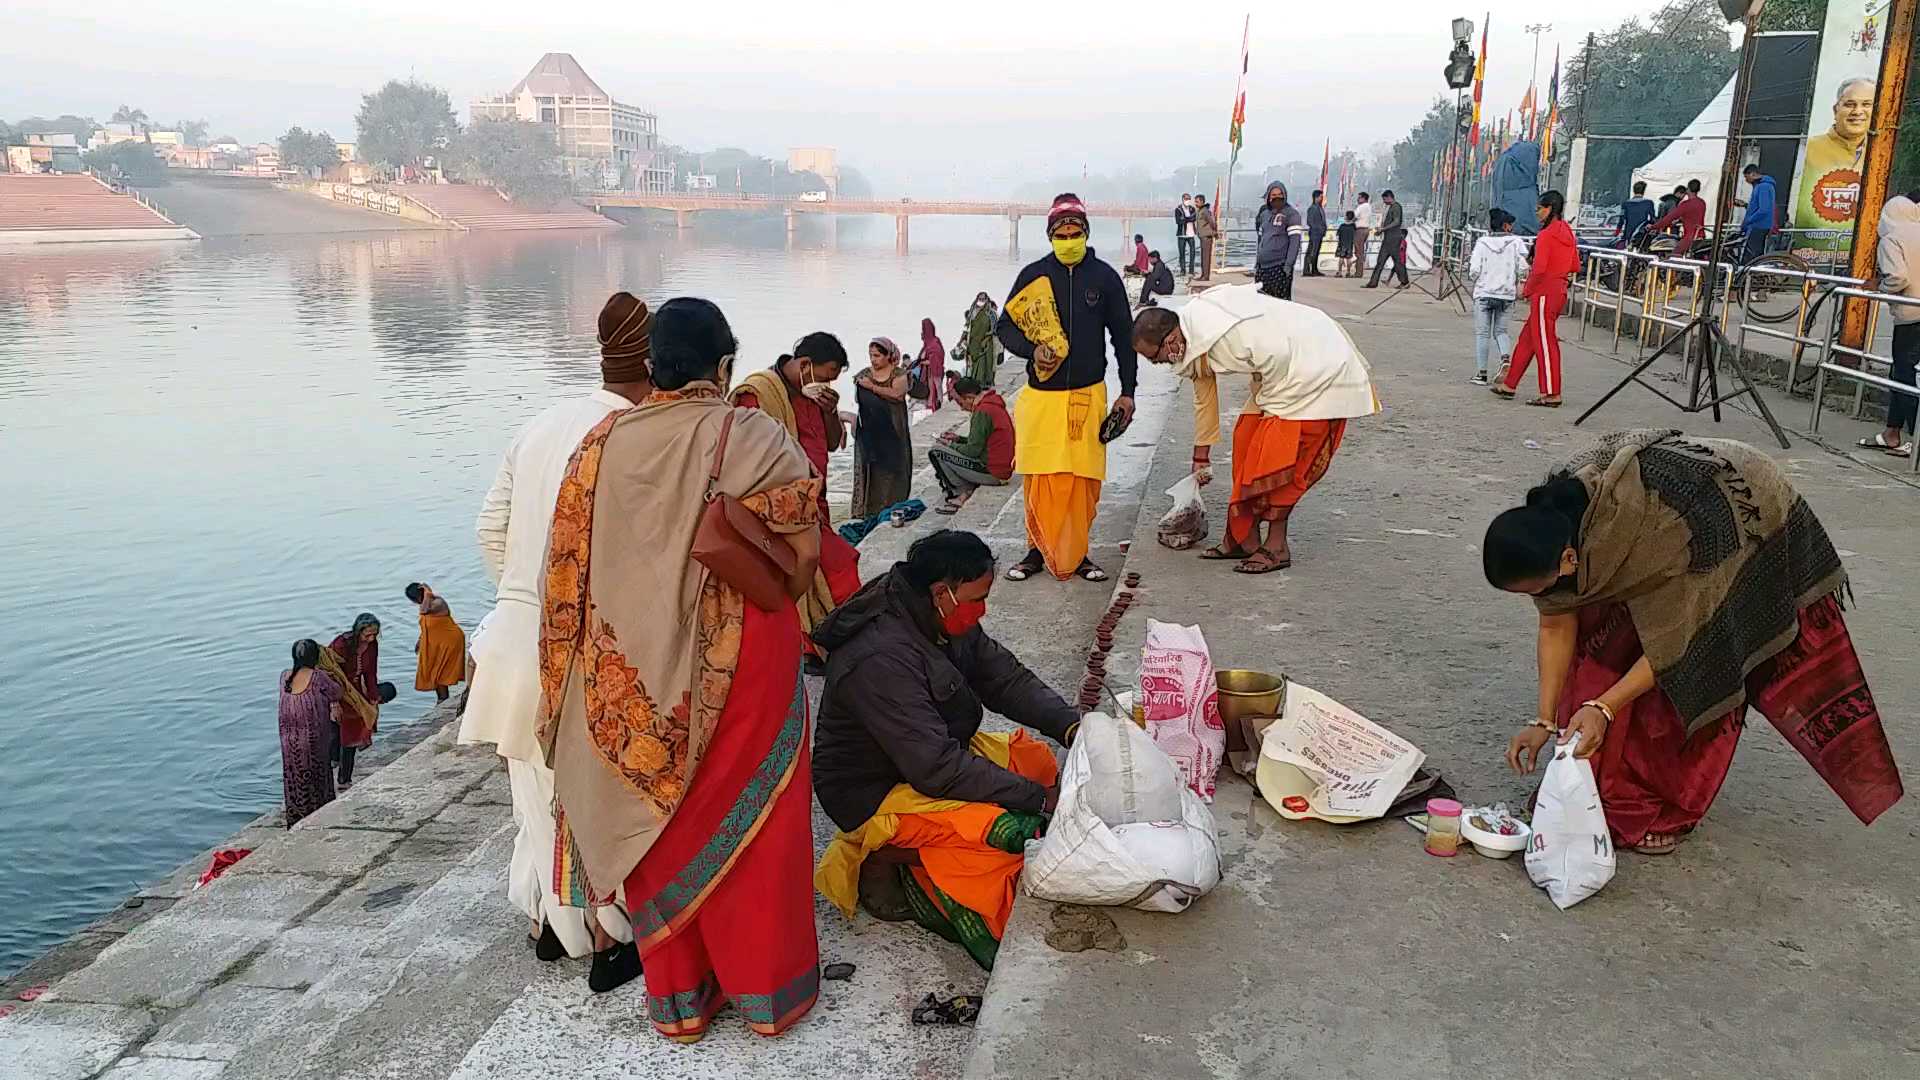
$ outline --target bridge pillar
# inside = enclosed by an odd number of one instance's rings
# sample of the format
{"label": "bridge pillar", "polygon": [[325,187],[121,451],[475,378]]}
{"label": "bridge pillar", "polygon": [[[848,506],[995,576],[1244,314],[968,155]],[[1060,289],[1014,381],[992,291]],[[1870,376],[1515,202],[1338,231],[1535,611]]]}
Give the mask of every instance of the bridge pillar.
{"label": "bridge pillar", "polygon": [[1021,214],[1009,213],[1008,217],[1009,229],[1009,256],[1017,259],[1019,252],[1019,227]]}
{"label": "bridge pillar", "polygon": [[794,210],[788,209],[784,211],[785,224],[786,246],[790,249],[793,245],[796,229],[796,214]]}
{"label": "bridge pillar", "polygon": [[1134,234],[1134,230],[1131,218],[1122,218],[1123,235],[1119,246],[1122,251],[1127,253],[1127,261],[1131,263],[1131,239]]}
{"label": "bridge pillar", "polygon": [[909,250],[909,216],[903,213],[895,215],[896,221],[896,254],[903,255],[907,254]]}
{"label": "bridge pillar", "polygon": [[685,210],[675,210],[675,217],[676,229],[684,231],[689,228],[691,219],[691,211]]}

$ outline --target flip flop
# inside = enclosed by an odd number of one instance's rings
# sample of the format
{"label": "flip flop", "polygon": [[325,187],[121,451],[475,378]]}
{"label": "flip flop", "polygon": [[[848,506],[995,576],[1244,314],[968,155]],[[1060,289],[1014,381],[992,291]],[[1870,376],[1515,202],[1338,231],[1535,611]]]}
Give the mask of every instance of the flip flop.
{"label": "flip flop", "polygon": [[934,512],[938,514],[951,516],[957,514],[961,508],[960,505],[948,502],[941,505],[935,508]]}
{"label": "flip flop", "polygon": [[1507,399],[1511,399],[1516,396],[1516,392],[1508,389],[1500,382],[1494,382],[1489,388],[1491,392],[1497,396]]}
{"label": "flip flop", "polygon": [[1264,549],[1259,549],[1235,567],[1235,572],[1251,576],[1261,575],[1290,568],[1292,564],[1290,558],[1282,560],[1273,553]]}
{"label": "flip flop", "polygon": [[1007,569],[1004,577],[1010,581],[1021,582],[1040,572],[1042,565],[1038,564],[1032,564],[1024,560]]}
{"label": "flip flop", "polygon": [[1671,855],[1675,852],[1685,838],[1683,834],[1671,834],[1667,836],[1668,843],[1661,845],[1647,845],[1643,836],[1643,843],[1627,849],[1638,853],[1654,857]]}
{"label": "flip flop", "polygon": [[1858,440],[1856,444],[1857,448],[1873,449],[1893,453],[1899,448],[1883,442],[1883,433],[1877,433],[1869,437]]}
{"label": "flip flop", "polygon": [[1549,400],[1545,397],[1537,397],[1528,401],[1526,404],[1531,407],[1552,408],[1558,408],[1562,406],[1563,402],[1556,400]]}
{"label": "flip flop", "polygon": [[1201,552],[1198,557],[1203,560],[1212,561],[1245,561],[1253,555],[1253,551],[1225,551],[1221,545],[1216,545]]}
{"label": "flip flop", "polygon": [[1105,571],[1089,559],[1083,559],[1082,563],[1074,571],[1075,575],[1088,582],[1104,582],[1110,580]]}

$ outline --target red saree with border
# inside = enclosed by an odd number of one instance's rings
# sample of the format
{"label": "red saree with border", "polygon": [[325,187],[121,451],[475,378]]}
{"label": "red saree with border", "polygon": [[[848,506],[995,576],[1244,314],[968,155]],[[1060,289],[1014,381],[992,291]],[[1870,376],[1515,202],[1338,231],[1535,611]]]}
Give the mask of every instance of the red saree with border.
{"label": "red saree with border", "polygon": [[[1796,642],[1757,668],[1747,679],[1748,699],[1807,760],[1864,824],[1901,798],[1902,786],[1879,717],[1837,602],[1828,597],[1800,611]],[[1744,723],[1745,705],[1710,722],[1692,736],[1667,694],[1656,687],[1618,713],[1592,763],[1615,846],[1633,848],[1651,834],[1683,834],[1694,828],[1709,810],[1727,776]],[[1558,720],[1563,726],[1582,703],[1606,692],[1642,657],[1642,645],[1624,604],[1597,604],[1579,609],[1579,643],[1571,673],[1562,693]]]}
{"label": "red saree with border", "polygon": [[698,1041],[716,1012],[730,1002],[756,1033],[776,1036],[807,1013],[819,990],[819,954],[814,920],[808,704],[798,668],[801,634],[793,610],[774,614],[746,605],[741,654],[758,659],[738,669],[695,781],[667,827],[625,881],[624,893],[643,963],[650,1018],[660,1034],[681,1041]]}

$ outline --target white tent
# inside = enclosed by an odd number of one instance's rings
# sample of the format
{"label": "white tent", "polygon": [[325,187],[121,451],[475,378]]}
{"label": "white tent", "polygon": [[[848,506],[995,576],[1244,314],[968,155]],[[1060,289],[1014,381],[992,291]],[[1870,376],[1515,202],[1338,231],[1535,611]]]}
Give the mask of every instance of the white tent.
{"label": "white tent", "polygon": [[1731,77],[1723,88],[1702,110],[1676,139],[1647,164],[1633,171],[1634,182],[1644,181],[1648,184],[1647,198],[1655,199],[1696,178],[1701,184],[1701,196],[1710,208],[1716,204],[1718,180],[1726,151],[1725,144],[1733,101],[1734,81]]}

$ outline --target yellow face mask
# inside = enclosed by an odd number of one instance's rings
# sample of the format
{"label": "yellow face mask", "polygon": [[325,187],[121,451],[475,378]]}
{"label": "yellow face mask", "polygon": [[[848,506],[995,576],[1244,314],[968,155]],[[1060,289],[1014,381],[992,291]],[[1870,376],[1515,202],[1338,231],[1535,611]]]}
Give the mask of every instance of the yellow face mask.
{"label": "yellow face mask", "polygon": [[1069,238],[1053,238],[1050,242],[1057,259],[1063,264],[1070,267],[1075,266],[1085,258],[1087,247],[1087,240],[1085,236]]}

